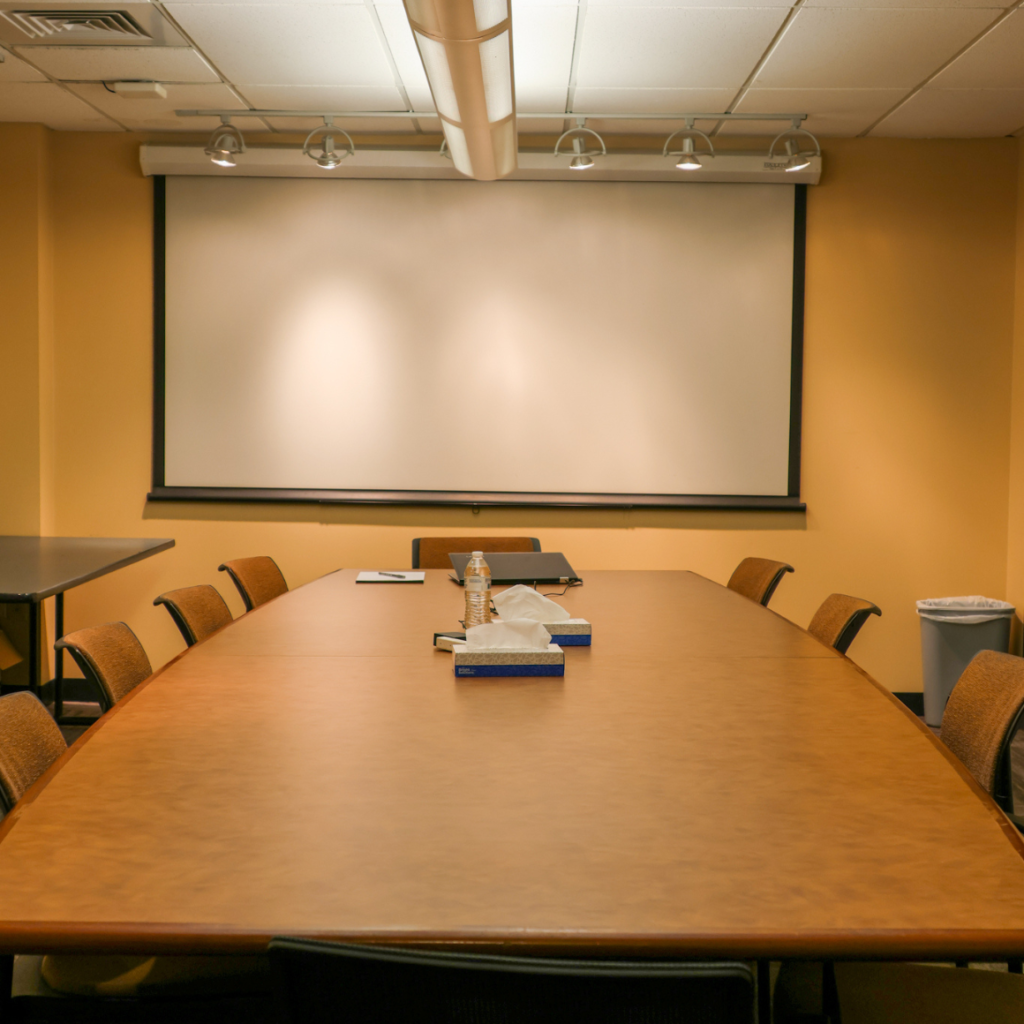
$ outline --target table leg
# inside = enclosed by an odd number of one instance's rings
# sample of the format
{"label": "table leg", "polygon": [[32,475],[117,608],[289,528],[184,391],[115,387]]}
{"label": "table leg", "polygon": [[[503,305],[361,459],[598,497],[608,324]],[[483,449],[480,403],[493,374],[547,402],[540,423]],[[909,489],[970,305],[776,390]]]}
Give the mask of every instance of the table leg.
{"label": "table leg", "polygon": [[40,639],[39,635],[40,603],[33,600],[29,605],[29,653],[28,662],[29,684],[30,690],[36,697],[40,697],[40,686],[39,649]]}
{"label": "table leg", "polygon": [[771,1024],[772,1016],[770,974],[770,960],[757,960],[756,988],[757,998],[757,1016],[758,1024]]}
{"label": "table leg", "polygon": [[0,955],[0,1024],[8,1024],[8,1022],[13,1021],[12,1006],[13,1001],[12,996],[14,958],[12,954]]}
{"label": "table leg", "polygon": [[[54,702],[54,717],[59,723],[63,715],[63,694],[62,690],[63,678],[63,649],[55,651]],[[56,639],[60,639],[64,633],[64,595],[62,591],[55,596],[55,627]]]}

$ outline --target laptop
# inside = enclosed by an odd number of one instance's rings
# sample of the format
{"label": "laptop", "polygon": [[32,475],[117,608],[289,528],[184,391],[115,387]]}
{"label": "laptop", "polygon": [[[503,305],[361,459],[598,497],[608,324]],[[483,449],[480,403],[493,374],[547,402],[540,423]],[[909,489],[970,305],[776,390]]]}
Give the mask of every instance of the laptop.
{"label": "laptop", "polygon": [[[580,578],[561,552],[485,552],[484,557],[491,571],[493,584],[565,584],[581,582]],[[464,584],[465,570],[472,553],[449,553],[460,586]]]}

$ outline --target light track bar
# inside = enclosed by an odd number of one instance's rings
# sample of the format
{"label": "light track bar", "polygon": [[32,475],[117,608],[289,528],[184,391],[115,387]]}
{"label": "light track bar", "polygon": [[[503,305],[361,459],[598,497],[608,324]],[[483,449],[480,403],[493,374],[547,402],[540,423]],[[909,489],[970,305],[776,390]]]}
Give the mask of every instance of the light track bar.
{"label": "light track bar", "polygon": [[[750,113],[746,114],[720,113],[527,113],[518,112],[517,119],[539,119],[562,120],[579,118],[601,120],[656,120],[673,121],[691,119],[705,121],[744,121],[803,122],[808,115],[788,113]],[[436,111],[336,111],[314,110],[306,111],[258,109],[254,110],[176,110],[175,114],[180,117],[230,117],[321,118],[328,116],[339,118],[390,118],[413,119],[440,119]]]}

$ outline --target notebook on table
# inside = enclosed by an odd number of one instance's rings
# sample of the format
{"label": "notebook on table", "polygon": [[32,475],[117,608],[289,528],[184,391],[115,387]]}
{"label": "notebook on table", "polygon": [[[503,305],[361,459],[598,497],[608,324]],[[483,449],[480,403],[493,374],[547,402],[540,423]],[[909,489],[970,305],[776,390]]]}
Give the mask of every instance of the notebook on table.
{"label": "notebook on table", "polygon": [[[491,571],[493,584],[527,584],[566,584],[579,582],[580,578],[561,552],[485,552],[484,557]],[[466,566],[471,557],[471,552],[449,554],[458,582],[464,584]]]}

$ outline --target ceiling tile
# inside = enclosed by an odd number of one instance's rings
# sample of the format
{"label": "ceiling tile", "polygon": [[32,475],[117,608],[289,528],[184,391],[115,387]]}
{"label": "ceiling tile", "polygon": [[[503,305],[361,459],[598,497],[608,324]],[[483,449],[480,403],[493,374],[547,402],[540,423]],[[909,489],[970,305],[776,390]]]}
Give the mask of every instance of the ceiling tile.
{"label": "ceiling tile", "polygon": [[871,132],[871,137],[944,138],[998,137],[1009,135],[1024,126],[1024,89],[972,89],[956,90],[927,88],[915,95]]}
{"label": "ceiling tile", "polygon": [[41,123],[53,129],[81,131],[85,130],[114,131],[120,130],[117,125],[59,86],[51,83],[24,83],[0,82],[0,121],[30,122]]}
{"label": "ceiling tile", "polygon": [[0,82],[19,82],[23,83],[36,82],[47,82],[46,76],[28,65],[13,54],[0,50]]}
{"label": "ceiling tile", "polygon": [[216,73],[195,50],[185,47],[108,47],[33,46],[18,49],[43,70],[56,78],[69,81],[148,80],[166,82],[216,82],[220,80]]}
{"label": "ceiling tile", "polygon": [[544,112],[564,110],[567,98],[578,12],[577,6],[519,6],[513,11],[513,54],[517,110]]}
{"label": "ceiling tile", "polygon": [[[69,89],[129,129],[161,131],[211,131],[220,123],[218,118],[177,118],[174,112],[178,109],[246,109],[245,104],[225,85],[165,85],[168,96],[164,99],[156,98],[128,98],[109,92],[102,83],[75,83],[69,85]],[[252,132],[267,131],[266,125],[257,118],[244,118],[233,121],[241,129]]]}
{"label": "ceiling tile", "polygon": [[[749,113],[805,113],[809,115],[802,127],[816,135],[842,137],[853,137],[867,128],[906,95],[905,89],[755,89],[747,91],[736,107],[736,112]],[[733,122],[723,134],[764,134],[772,131],[776,134],[787,126],[783,123],[767,127],[751,122]]]}
{"label": "ceiling tile", "polygon": [[401,80],[413,108],[417,110],[434,110],[434,103],[404,7],[377,3],[375,9]]}
{"label": "ceiling tile", "polygon": [[754,83],[758,87],[816,88],[911,88],[919,84],[990,23],[997,13],[987,9],[850,9],[805,7],[799,11]]}
{"label": "ceiling tile", "polygon": [[1024,13],[1018,10],[1006,18],[939,75],[928,85],[940,88],[1024,88]]}
{"label": "ceiling tile", "polygon": [[589,8],[585,19],[577,83],[580,88],[618,87],[653,88],[740,88],[785,19],[785,8],[735,9],[698,9],[607,6]]}
{"label": "ceiling tile", "polygon": [[735,95],[736,90],[732,88],[714,89],[666,89],[592,88],[576,87],[573,110],[578,113],[598,112],[615,113],[664,113],[719,112],[724,110]]}
{"label": "ceiling tile", "polygon": [[334,5],[302,3],[263,5],[180,3],[173,5],[173,15],[227,78],[237,84],[333,86],[337,85],[394,86],[394,78],[367,8],[363,5]]}
{"label": "ceiling tile", "polygon": [[349,86],[305,86],[250,85],[238,88],[253,108],[279,110],[322,110],[326,112],[348,110],[366,111],[375,110],[401,110],[405,108],[399,92],[393,85],[364,88]]}

